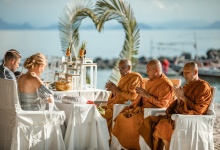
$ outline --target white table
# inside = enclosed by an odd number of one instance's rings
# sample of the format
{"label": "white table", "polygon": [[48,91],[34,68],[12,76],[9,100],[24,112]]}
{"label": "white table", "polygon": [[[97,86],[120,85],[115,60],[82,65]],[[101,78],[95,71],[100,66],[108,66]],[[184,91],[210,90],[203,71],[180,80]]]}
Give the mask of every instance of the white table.
{"label": "white table", "polygon": [[60,91],[53,91],[55,95],[56,94],[62,96],[82,96],[86,98],[87,100],[98,101],[106,101],[107,103],[108,99],[108,98],[110,94],[110,92],[105,90],[97,89],[88,89],[86,90],[76,90]]}
{"label": "white table", "polygon": [[68,150],[90,149],[107,150],[109,149],[109,145],[108,141],[110,137],[109,138],[109,134],[106,120],[101,116],[97,109],[95,105],[89,104],[65,104],[60,102],[56,102],[57,107],[61,110],[64,110],[66,114],[66,119],[65,124],[67,125],[64,140],[66,148]]}

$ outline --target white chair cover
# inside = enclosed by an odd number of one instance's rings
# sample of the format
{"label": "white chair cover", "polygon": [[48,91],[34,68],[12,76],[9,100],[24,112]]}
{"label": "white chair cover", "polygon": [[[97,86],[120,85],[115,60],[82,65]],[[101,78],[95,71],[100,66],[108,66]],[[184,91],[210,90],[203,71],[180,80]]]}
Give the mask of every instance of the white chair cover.
{"label": "white chair cover", "polygon": [[82,150],[86,149],[93,150],[97,149],[98,150],[108,150],[109,148],[108,139],[109,141],[109,135],[106,121],[100,114],[97,109],[95,105],[89,104],[84,105],[78,104],[72,104],[73,109],[72,109],[67,127],[64,142],[65,140],[66,149],[69,150]]}
{"label": "white chair cover", "polygon": [[213,127],[215,119],[215,115],[182,115],[176,114],[178,115],[173,115],[171,118],[175,120],[175,129],[172,135],[171,140],[170,146],[170,150],[214,150],[213,133]]}
{"label": "white chair cover", "polygon": [[12,135],[12,129],[15,123],[16,119],[16,109],[21,110],[18,99],[16,81],[14,80],[4,79],[0,78],[0,121],[0,149],[2,150],[6,150],[10,149],[11,145]]}
{"label": "white chair cover", "polygon": [[56,149],[65,150],[64,142],[62,138],[62,134],[60,130],[60,124],[64,123],[65,117],[64,112],[57,111],[57,112],[28,111],[22,111],[19,103],[17,91],[17,84],[15,80],[3,79],[0,78],[0,119],[2,120],[0,123],[0,149],[6,150],[10,149],[17,150],[29,149],[34,150],[45,149],[43,150]]}
{"label": "white chair cover", "polygon": [[[148,117],[149,116],[156,116],[162,114],[160,115],[165,115],[166,109],[167,108],[144,108],[144,118]],[[141,150],[151,150],[149,146],[147,145],[142,136],[139,137],[139,142]]]}
{"label": "white chair cover", "polygon": [[60,126],[64,122],[65,118],[65,115],[63,111],[50,112],[48,111],[18,111],[16,117],[16,123],[13,129],[12,140],[12,144],[11,149],[14,150],[65,150],[65,145],[64,143]]}
{"label": "white chair cover", "polygon": [[189,115],[173,114],[171,118],[173,119],[171,120],[175,120],[175,128],[171,138],[170,149],[171,150],[214,150],[213,133],[213,128],[215,120],[214,101],[216,88],[212,86],[212,101],[208,109],[207,114],[208,115]]}
{"label": "white chair cover", "polygon": [[[125,104],[114,104],[113,108],[113,112],[112,125],[112,129],[114,125],[114,120],[123,109],[127,106],[129,105]],[[117,138],[112,134],[111,135],[111,142],[110,149],[113,150],[118,150],[125,149],[119,142]]]}
{"label": "white chair cover", "polygon": [[5,79],[0,78],[0,107],[1,111],[2,109],[5,110],[13,109],[14,110],[21,110],[21,109],[18,97],[17,90],[17,85],[15,80]]}

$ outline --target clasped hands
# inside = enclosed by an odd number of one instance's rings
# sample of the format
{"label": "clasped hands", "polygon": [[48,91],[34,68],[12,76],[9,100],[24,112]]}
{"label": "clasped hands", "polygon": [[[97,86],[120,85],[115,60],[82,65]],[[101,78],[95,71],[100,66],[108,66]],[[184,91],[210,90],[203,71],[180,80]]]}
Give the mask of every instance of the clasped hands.
{"label": "clasped hands", "polygon": [[180,100],[185,101],[185,97],[186,98],[184,94],[184,92],[182,88],[183,87],[179,87],[175,85],[174,84],[173,89],[178,101],[179,104]]}
{"label": "clasped hands", "polygon": [[143,97],[149,97],[149,94],[145,91],[146,90],[140,87],[136,87],[135,89],[137,94],[138,94]]}
{"label": "clasped hands", "polygon": [[105,87],[107,91],[112,91],[110,92],[116,93],[120,91],[118,88],[113,82],[109,81],[108,81],[105,86]]}

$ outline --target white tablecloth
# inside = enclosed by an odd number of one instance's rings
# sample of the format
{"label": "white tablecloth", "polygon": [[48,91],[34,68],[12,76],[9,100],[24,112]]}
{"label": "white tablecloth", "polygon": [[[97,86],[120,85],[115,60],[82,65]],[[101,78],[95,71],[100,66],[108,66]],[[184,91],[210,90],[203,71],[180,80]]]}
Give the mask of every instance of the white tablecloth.
{"label": "white tablecloth", "polygon": [[47,111],[18,111],[16,116],[16,122],[14,128],[13,126],[12,138],[12,142],[11,149],[16,150],[48,150],[65,150],[65,146],[61,132],[60,125],[62,125],[65,119],[65,115],[63,111],[55,111],[51,112]]}
{"label": "white tablecloth", "polygon": [[60,91],[53,91],[56,95],[65,96],[82,96],[86,98],[87,100],[98,101],[107,101],[110,94],[110,92],[105,90],[97,89],[88,89],[86,90],[76,90]]}
{"label": "white tablecloth", "polygon": [[89,104],[66,104],[58,102],[56,102],[57,107],[61,110],[64,110],[66,114],[66,119],[65,123],[67,127],[66,129],[64,141],[67,150],[79,150],[88,149],[107,150],[109,149],[109,145],[108,141],[110,137],[109,138],[109,134],[106,121],[100,114],[97,109],[95,105]]}

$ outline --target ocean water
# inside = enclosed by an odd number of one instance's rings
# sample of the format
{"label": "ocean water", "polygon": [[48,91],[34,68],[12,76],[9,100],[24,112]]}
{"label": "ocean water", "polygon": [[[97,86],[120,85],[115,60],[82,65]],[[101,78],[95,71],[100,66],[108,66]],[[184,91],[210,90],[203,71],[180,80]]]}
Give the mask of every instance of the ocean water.
{"label": "ocean water", "polygon": [[[218,49],[220,48],[220,30],[140,30],[140,45],[138,57],[142,56],[149,57],[156,57],[163,56],[172,57],[180,55],[183,52],[187,52],[191,53],[193,57],[198,53],[199,56],[206,55],[207,50],[211,48]],[[47,56],[49,60],[54,56],[62,57],[64,53],[61,51],[61,47],[58,30],[0,30],[0,54],[1,58],[3,58],[5,51],[12,48],[17,49],[22,55],[24,59],[29,56],[37,52],[41,52]],[[100,33],[95,30],[80,30],[80,41],[87,41],[87,52],[86,57],[93,58],[100,57],[104,59],[108,59],[117,58],[119,54],[122,49],[123,44],[125,35],[123,30],[104,30],[104,32]],[[98,76],[97,87],[100,89],[104,89],[105,83],[106,83],[111,72],[111,70],[98,70]],[[207,81],[209,81],[211,85],[217,87],[216,97],[216,101],[220,102],[220,79],[208,78]],[[46,80],[52,81],[55,70],[48,70],[43,74],[43,78]],[[194,44],[196,44],[197,49],[195,49]]]}
{"label": "ocean water", "polygon": [[[207,50],[211,48],[220,48],[220,30],[140,30],[140,41],[139,52],[138,57],[143,56],[147,57],[151,57],[166,56],[171,57],[180,55],[183,52],[187,52],[191,53],[193,57],[197,54],[200,56],[205,55]],[[3,56],[6,50],[14,48],[20,51],[24,58],[25,58],[36,52],[41,52],[48,56],[62,56],[61,45],[59,37],[59,30],[0,30],[0,56]],[[109,59],[117,57],[122,49],[123,44],[125,35],[123,30],[105,30],[101,33],[95,30],[80,30],[80,41],[87,41],[87,58],[93,58],[100,57]],[[194,45],[195,43],[198,49],[195,49]]]}

